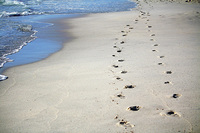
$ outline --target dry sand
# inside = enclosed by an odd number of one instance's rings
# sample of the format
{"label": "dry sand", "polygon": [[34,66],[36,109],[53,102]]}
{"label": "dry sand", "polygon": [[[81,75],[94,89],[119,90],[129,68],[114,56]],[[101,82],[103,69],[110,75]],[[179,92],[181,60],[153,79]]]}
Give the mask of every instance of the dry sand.
{"label": "dry sand", "polygon": [[200,40],[200,8],[199,4],[184,3],[180,4],[168,2],[151,3],[145,2],[138,2],[138,7],[132,11],[126,12],[95,14],[90,14],[85,17],[72,19],[68,21],[62,21],[72,28],[66,32],[70,33],[74,38],[71,42],[65,44],[62,50],[42,61],[9,69],[4,74],[10,78],[0,83],[0,132],[3,133],[67,133],[111,133],[123,132],[146,133],[188,133],[192,132],[196,133],[200,132]]}

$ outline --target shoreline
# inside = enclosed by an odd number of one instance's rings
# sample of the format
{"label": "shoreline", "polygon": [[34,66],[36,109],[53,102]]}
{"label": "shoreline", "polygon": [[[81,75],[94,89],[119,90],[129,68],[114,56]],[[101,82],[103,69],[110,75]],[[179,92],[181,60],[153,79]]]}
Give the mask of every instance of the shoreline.
{"label": "shoreline", "polygon": [[8,75],[10,79],[1,82],[0,97],[0,131],[9,132],[132,132],[136,133],[153,132],[171,133],[178,132],[192,132],[197,133],[200,129],[199,124],[200,120],[199,101],[200,72],[199,68],[200,64],[200,49],[198,36],[200,33],[199,21],[200,23],[199,6],[192,4],[191,5],[170,3],[165,4],[161,3],[145,3],[141,2],[136,10],[131,11],[110,13],[90,14],[84,17],[70,19],[70,20],[60,22],[70,26],[68,30],[63,24],[63,31],[65,31],[75,38],[69,42],[64,44],[62,50],[43,60],[35,63],[18,66],[7,70],[3,73]]}
{"label": "shoreline", "polygon": [[[23,46],[23,47],[19,52],[5,56],[8,58],[14,60],[13,62],[8,62],[3,65],[5,66],[0,69],[0,74],[1,74],[8,69],[9,69],[13,67],[20,66],[37,62],[49,57],[50,56],[55,53],[62,49],[62,46],[64,42],[69,42],[72,38],[68,34],[66,38],[63,34],[60,27],[62,27],[59,22],[63,19],[67,19],[77,17],[81,15],[77,14],[56,14],[54,15],[37,15],[30,19],[35,23],[42,23],[47,26],[45,26],[35,27],[37,28],[33,30],[37,30],[36,39],[30,42]],[[30,17],[32,16],[27,16]]]}

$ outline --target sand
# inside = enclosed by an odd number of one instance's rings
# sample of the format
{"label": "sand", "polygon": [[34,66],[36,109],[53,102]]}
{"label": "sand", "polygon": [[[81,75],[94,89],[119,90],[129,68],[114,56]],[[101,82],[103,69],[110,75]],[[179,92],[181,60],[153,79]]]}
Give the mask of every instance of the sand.
{"label": "sand", "polygon": [[63,30],[74,37],[70,42],[63,44],[62,50],[41,61],[34,63],[16,67],[9,69],[2,73],[10,78],[0,83],[0,132],[5,133],[70,133],[106,133],[110,132],[115,133],[120,132],[149,133],[171,133],[182,132],[180,133],[200,132],[200,68],[200,37],[200,8],[199,4],[188,3],[164,2],[138,2],[138,7],[132,11],[112,13],[94,14],[68,20],[63,20],[62,24],[72,27],[66,30],[63,25]]}

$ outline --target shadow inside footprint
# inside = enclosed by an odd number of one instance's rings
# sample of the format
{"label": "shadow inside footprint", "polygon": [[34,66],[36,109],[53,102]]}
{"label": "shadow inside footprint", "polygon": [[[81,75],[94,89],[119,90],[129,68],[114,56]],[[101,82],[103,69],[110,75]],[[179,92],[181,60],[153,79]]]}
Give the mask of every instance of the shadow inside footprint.
{"label": "shadow inside footprint", "polygon": [[126,42],[122,41],[121,40],[120,44],[124,44]]}
{"label": "shadow inside footprint", "polygon": [[171,84],[169,83],[171,82],[168,81],[164,82],[164,84]]}
{"label": "shadow inside footprint", "polygon": [[158,63],[158,65],[163,65],[163,63]]}
{"label": "shadow inside footprint", "polygon": [[158,44],[153,45],[156,46],[158,46]]}
{"label": "shadow inside footprint", "polygon": [[123,88],[127,89],[131,89],[137,87],[134,85],[127,85]]}
{"label": "shadow inside footprint", "polygon": [[178,98],[182,95],[178,94],[173,94],[172,98],[173,97],[174,98]]}
{"label": "shadow inside footprint", "polygon": [[132,106],[128,108],[128,110],[133,111],[139,111],[141,107],[139,106]]}
{"label": "shadow inside footprint", "polygon": [[172,71],[167,71],[164,73],[168,74],[172,74]]}
{"label": "shadow inside footprint", "polygon": [[116,65],[113,65],[114,68],[118,68],[120,66]]}
{"label": "shadow inside footprint", "polygon": [[170,116],[176,116],[180,117],[180,115],[175,112],[171,110],[167,112],[167,115]]}
{"label": "shadow inside footprint", "polygon": [[134,125],[131,125],[129,122],[122,119],[122,120],[119,121],[118,125],[125,127],[134,127]]}
{"label": "shadow inside footprint", "polygon": [[148,26],[148,28],[152,28],[152,26]]}
{"label": "shadow inside footprint", "polygon": [[119,62],[123,62],[125,60],[122,59],[120,60],[117,61]]}
{"label": "shadow inside footprint", "polygon": [[118,93],[117,97],[123,99],[126,97],[123,95],[121,94],[123,93],[119,94]]}
{"label": "shadow inside footprint", "polygon": [[160,56],[160,58],[164,58],[164,56]]}
{"label": "shadow inside footprint", "polygon": [[117,50],[118,53],[119,51],[119,53],[123,51],[121,50]]}
{"label": "shadow inside footprint", "polygon": [[128,72],[127,71],[123,71],[120,73],[124,74]]}

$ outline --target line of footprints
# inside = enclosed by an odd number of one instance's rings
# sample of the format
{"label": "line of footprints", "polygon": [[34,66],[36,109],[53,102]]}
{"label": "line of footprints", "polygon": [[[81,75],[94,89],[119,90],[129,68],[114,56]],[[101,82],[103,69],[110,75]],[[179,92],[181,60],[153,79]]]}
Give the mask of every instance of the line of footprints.
{"label": "line of footprints", "polygon": [[[135,29],[130,25],[126,25],[124,30],[121,31],[122,35],[122,40],[119,40],[117,37],[116,40],[119,41],[115,43],[113,47],[114,48],[116,49],[117,55],[115,54],[111,55],[114,57],[120,57],[120,53],[124,52],[123,51],[123,49],[126,43],[125,38],[131,30]],[[126,129],[130,129],[130,132],[134,133],[131,131],[132,127],[136,126],[132,124],[126,120],[119,117],[121,116],[117,115],[116,115],[114,119],[118,120],[117,125],[118,125],[125,128]],[[139,19],[134,19],[136,25],[138,23],[140,18],[144,20],[145,19],[147,27],[148,32],[151,32],[152,26],[148,25],[148,21],[151,21],[147,18],[151,15],[148,13],[144,12],[140,10],[140,12]],[[174,111],[169,109],[168,111],[164,113],[160,113],[161,116],[180,116],[179,114]],[[127,110],[128,111],[136,112],[143,108],[142,107],[137,105],[135,105],[128,107]],[[124,89],[132,89],[136,88],[136,85],[129,84],[129,85],[124,86],[123,90]],[[123,99],[125,99],[125,95],[123,95],[123,92],[120,93],[114,96],[116,98]],[[150,41],[155,41],[154,38],[157,35],[155,34],[150,34]],[[151,47],[155,48],[155,49],[152,50],[152,52],[157,52],[156,47],[159,47],[159,44],[155,44]],[[123,79],[118,76],[117,77],[114,73],[114,71],[110,70],[113,72],[115,78],[119,81],[123,81]],[[178,98],[182,95],[178,94],[174,94],[170,97],[173,98]],[[170,71],[165,71],[164,73],[168,75],[172,74],[174,72]],[[124,59],[120,59],[116,61],[119,62],[123,63],[126,60]],[[119,68],[119,66],[115,64],[111,66],[116,70],[116,68]],[[158,65],[161,66],[165,66],[165,64],[161,62],[159,62]],[[128,71],[124,70],[119,73],[123,74],[126,74],[127,72]],[[166,57],[162,55],[160,56],[157,57],[161,59],[165,58]],[[171,82],[169,81],[165,81],[164,84],[171,84]],[[111,98],[113,103],[116,100],[113,98]],[[116,104],[119,104],[117,101]],[[163,108],[162,110],[164,110]]]}

